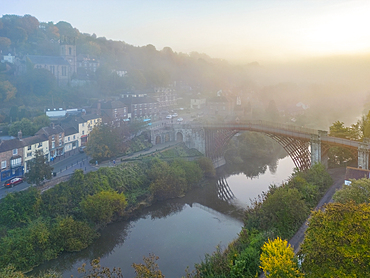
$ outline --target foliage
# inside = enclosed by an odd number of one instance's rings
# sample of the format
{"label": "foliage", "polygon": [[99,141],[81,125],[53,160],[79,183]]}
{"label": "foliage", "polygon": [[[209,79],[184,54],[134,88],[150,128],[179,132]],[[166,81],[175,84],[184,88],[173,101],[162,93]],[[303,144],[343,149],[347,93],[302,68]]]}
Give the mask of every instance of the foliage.
{"label": "foliage", "polygon": [[113,220],[114,216],[119,217],[123,215],[127,202],[125,197],[123,193],[119,193],[112,191],[102,191],[94,195],[89,196],[81,202],[81,209],[88,219],[96,223],[105,225]]}
{"label": "foliage", "polygon": [[4,102],[6,102],[16,97],[17,89],[8,81],[0,81],[0,100]]}
{"label": "foliage", "polygon": [[261,267],[265,274],[267,278],[278,278],[303,277],[304,275],[299,271],[297,261],[294,257],[294,253],[293,249],[290,245],[286,240],[281,240],[279,237],[273,241],[269,239],[262,248],[261,261]]}
{"label": "foliage", "polygon": [[17,271],[13,265],[9,265],[2,269],[0,269],[0,277],[5,278],[27,278],[25,277],[34,278],[62,278],[61,274],[57,273],[53,271],[48,271],[47,273],[41,274],[36,277],[32,276],[27,276],[20,271]]}
{"label": "foliage", "polygon": [[52,173],[53,167],[49,166],[51,165],[46,164],[46,159],[43,155],[41,151],[36,151],[35,154],[35,158],[29,162],[29,167],[30,167],[29,171],[25,176],[27,181],[31,183],[35,183],[37,186],[41,184],[45,179],[50,180],[52,177]]}
{"label": "foliage", "polygon": [[209,158],[205,157],[201,157],[196,161],[201,169],[202,169],[204,176],[209,177],[214,177],[216,174],[215,169],[212,162]]}
{"label": "foliage", "polygon": [[8,131],[9,135],[17,137],[18,136],[18,132],[21,131],[22,132],[22,136],[33,136],[37,130],[33,123],[28,119],[27,118],[23,118],[21,121],[17,121],[11,124]]}
{"label": "foliage", "polygon": [[91,243],[93,239],[97,237],[96,233],[86,222],[78,221],[74,220],[70,215],[65,217],[57,217],[56,222],[52,228],[52,233],[55,237],[55,241],[60,251],[69,251],[67,252],[78,251],[84,249]]}
{"label": "foliage", "polygon": [[41,198],[40,194],[36,188],[31,188],[25,191],[16,192],[12,194],[8,194],[1,200],[0,205],[0,224],[9,228],[13,228],[18,226],[22,226],[31,221],[37,218],[40,212]]}
{"label": "foliage", "polygon": [[337,202],[343,203],[343,204],[350,201],[354,201],[356,204],[365,203],[369,203],[370,199],[370,180],[367,178],[361,178],[363,179],[356,180],[352,180],[350,185],[343,185],[343,186],[340,190],[336,191],[333,197],[333,200]]}
{"label": "foliage", "polygon": [[136,275],[135,278],[164,278],[164,276],[161,271],[160,271],[156,262],[159,258],[160,257],[153,255],[155,254],[149,254],[149,256],[147,257],[143,257],[144,264],[132,264],[132,266],[135,270]]}
{"label": "foliage", "polygon": [[100,264],[100,258],[91,261],[90,265],[91,267],[87,272],[86,268],[85,270],[86,264],[83,264],[78,270],[79,273],[83,273],[84,274],[83,278],[123,278],[122,272],[120,268],[113,268],[111,271],[110,269],[106,267],[102,267]]}
{"label": "foliage", "polygon": [[89,140],[87,144],[85,152],[95,160],[101,161],[108,158],[112,157],[118,154],[118,135],[115,129],[107,125],[99,125],[92,130],[89,136]]}
{"label": "foliage", "polygon": [[304,259],[302,265],[304,271],[308,277],[368,277],[370,274],[370,255],[368,247],[370,243],[370,229],[369,220],[370,206],[365,203],[356,205],[353,201],[344,204],[338,203],[330,203],[326,205],[325,210],[314,211],[309,221],[309,226],[306,232],[305,240],[301,246],[300,254]]}

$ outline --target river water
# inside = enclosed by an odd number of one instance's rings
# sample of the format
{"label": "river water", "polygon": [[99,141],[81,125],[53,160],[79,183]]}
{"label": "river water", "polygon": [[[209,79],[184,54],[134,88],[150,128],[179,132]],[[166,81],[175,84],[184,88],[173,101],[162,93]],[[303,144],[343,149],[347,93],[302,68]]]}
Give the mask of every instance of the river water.
{"label": "river water", "polygon": [[145,209],[133,220],[115,223],[108,226],[101,233],[101,237],[86,249],[79,252],[62,254],[58,259],[47,262],[34,270],[31,274],[35,274],[48,269],[52,269],[62,273],[64,277],[83,277],[76,270],[84,263],[88,264],[93,258],[101,258],[101,265],[109,268],[120,267],[125,277],[131,278],[135,276],[131,263],[143,263],[142,258],[152,253],[159,257],[158,264],[165,277],[173,278],[183,276],[187,267],[192,271],[195,263],[199,263],[204,258],[204,254],[214,252],[217,246],[226,247],[239,233],[243,224],[243,211],[250,202],[250,199],[256,198],[261,192],[267,191],[270,184],[281,185],[293,172],[294,165],[289,156],[277,161],[277,167],[270,171],[268,167],[265,173],[253,178],[246,177],[243,173],[226,177],[220,176],[218,181],[207,182],[204,186],[191,191],[185,197],[174,199],[154,205]]}

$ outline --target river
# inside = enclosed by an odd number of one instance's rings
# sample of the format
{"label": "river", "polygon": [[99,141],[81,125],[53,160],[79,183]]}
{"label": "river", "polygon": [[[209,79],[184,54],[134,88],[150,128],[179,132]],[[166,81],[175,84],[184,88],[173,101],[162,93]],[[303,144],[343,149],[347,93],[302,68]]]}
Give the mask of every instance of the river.
{"label": "river", "polygon": [[152,253],[159,256],[158,265],[165,277],[175,278],[185,275],[185,270],[188,265],[190,270],[194,269],[194,264],[204,259],[204,254],[215,251],[217,244],[224,248],[235,238],[240,231],[243,224],[243,212],[246,206],[263,191],[267,191],[270,184],[280,184],[289,178],[293,171],[294,165],[289,156],[277,161],[277,167],[270,171],[268,167],[265,173],[251,179],[242,174],[237,174],[226,177],[219,176],[219,180],[207,183],[202,187],[191,191],[185,197],[169,200],[145,209],[133,220],[114,223],[106,227],[101,233],[101,237],[86,249],[75,253],[66,253],[54,260],[45,263],[34,270],[31,274],[35,274],[48,269],[52,269],[62,273],[65,278],[72,276],[79,277],[84,276],[76,271],[84,263],[88,264],[94,258],[101,258],[101,265],[109,268],[120,267],[125,277],[131,278],[135,276],[131,263],[143,263],[142,258]]}

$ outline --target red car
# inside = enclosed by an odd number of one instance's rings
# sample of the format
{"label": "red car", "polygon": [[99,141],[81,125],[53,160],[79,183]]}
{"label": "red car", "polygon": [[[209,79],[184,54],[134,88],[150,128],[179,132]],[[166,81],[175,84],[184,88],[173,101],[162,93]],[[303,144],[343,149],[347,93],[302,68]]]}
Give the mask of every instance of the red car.
{"label": "red car", "polygon": [[4,184],[5,187],[13,187],[13,186],[23,182],[23,178],[21,177],[14,177],[14,178],[7,180]]}

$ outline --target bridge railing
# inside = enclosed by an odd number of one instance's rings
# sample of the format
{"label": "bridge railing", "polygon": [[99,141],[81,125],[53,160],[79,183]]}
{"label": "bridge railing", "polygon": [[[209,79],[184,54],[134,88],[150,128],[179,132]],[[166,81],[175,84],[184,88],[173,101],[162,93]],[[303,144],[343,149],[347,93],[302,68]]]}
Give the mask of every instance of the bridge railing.
{"label": "bridge railing", "polygon": [[234,127],[238,128],[243,127],[250,127],[257,126],[264,127],[270,129],[277,129],[294,132],[308,134],[318,134],[318,130],[303,127],[286,124],[266,121],[260,120],[253,120],[249,121],[246,121],[238,123],[234,122],[230,123],[214,124],[197,124],[195,125],[200,126],[208,128],[227,128],[231,129]]}

